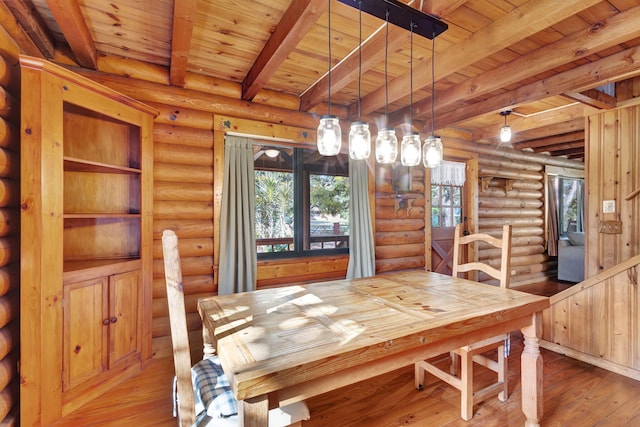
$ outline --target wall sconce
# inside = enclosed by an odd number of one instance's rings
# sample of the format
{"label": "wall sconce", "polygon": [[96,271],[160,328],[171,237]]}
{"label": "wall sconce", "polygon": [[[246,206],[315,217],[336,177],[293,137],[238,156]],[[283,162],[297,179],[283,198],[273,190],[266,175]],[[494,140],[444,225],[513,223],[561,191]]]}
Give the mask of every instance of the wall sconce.
{"label": "wall sconce", "polygon": [[509,142],[511,141],[512,133],[510,126],[508,126],[507,121],[507,117],[511,114],[512,110],[505,110],[507,111],[502,111],[501,110],[500,115],[504,116],[505,120],[504,126],[500,128],[500,141],[504,143]]}
{"label": "wall sconce", "polygon": [[331,0],[328,0],[328,76],[328,106],[327,115],[323,115],[320,120],[317,130],[317,142],[318,152],[324,156],[336,156],[340,151],[342,134],[338,118],[330,113],[331,105],[331,64],[332,60],[331,47]]}

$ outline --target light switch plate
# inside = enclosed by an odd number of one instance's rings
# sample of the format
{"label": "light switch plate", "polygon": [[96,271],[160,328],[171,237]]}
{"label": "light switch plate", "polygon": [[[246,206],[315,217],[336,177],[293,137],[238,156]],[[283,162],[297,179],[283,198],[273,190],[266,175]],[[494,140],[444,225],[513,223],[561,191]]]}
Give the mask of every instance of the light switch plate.
{"label": "light switch plate", "polygon": [[603,213],[614,213],[616,208],[615,207],[615,200],[604,200],[603,203],[603,207],[602,209]]}

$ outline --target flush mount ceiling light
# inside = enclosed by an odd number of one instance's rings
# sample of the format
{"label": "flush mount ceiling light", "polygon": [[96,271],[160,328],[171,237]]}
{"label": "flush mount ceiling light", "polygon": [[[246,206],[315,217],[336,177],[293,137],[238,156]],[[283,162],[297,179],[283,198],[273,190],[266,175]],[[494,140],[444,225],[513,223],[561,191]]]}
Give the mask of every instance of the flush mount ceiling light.
{"label": "flush mount ceiling light", "polygon": [[357,100],[358,112],[358,121],[352,122],[349,135],[349,152],[351,159],[358,160],[368,159],[371,149],[371,137],[368,123],[361,121],[361,94],[360,94],[362,67],[362,1],[358,1],[359,7],[359,63],[358,86],[358,96]]}
{"label": "flush mount ceiling light", "polygon": [[278,156],[280,152],[278,149],[272,148],[268,148],[264,150],[264,151],[267,156],[271,158],[274,158]]}
{"label": "flush mount ceiling light", "polygon": [[330,113],[331,105],[331,64],[332,60],[331,47],[331,0],[328,0],[328,105],[327,114],[321,117],[317,131],[317,142],[318,152],[324,156],[336,156],[340,151],[342,134],[338,118]]}
{"label": "flush mount ceiling light", "polygon": [[512,110],[505,110],[507,111],[502,111],[501,110],[500,115],[504,116],[505,121],[503,126],[500,131],[500,140],[502,143],[506,143],[511,141],[512,133],[510,126],[508,126],[507,121],[507,117],[511,114]]}

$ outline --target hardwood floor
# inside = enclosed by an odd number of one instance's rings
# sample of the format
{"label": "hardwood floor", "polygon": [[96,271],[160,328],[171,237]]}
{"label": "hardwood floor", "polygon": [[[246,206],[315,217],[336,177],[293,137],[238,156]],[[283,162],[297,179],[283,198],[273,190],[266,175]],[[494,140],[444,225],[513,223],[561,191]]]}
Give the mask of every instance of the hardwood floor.
{"label": "hardwood floor", "polygon": [[[475,407],[475,417],[467,423],[460,418],[459,393],[455,389],[431,376],[423,391],[414,389],[412,365],[368,380],[308,399],[307,403],[311,411],[311,420],[302,423],[304,427],[334,426],[490,426],[523,426],[524,417],[520,409],[520,356],[523,346],[520,332],[512,334],[512,349],[509,366],[510,395],[505,403],[493,397]],[[640,426],[640,382],[604,370],[553,352],[541,349],[544,360],[544,407],[543,426]],[[69,416],[59,425],[80,426],[175,426],[178,422],[172,417],[171,390],[173,367],[171,358],[158,358],[140,375]],[[565,283],[550,283],[545,285],[529,286],[528,292],[546,294],[570,285]],[[476,371],[476,381],[482,381],[492,374],[480,367]]]}

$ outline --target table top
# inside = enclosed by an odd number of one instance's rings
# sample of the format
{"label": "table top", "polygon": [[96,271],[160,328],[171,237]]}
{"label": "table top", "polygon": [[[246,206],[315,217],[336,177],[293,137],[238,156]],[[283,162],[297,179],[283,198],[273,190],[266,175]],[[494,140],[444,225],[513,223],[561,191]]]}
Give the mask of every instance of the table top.
{"label": "table top", "polygon": [[272,392],[342,370],[467,334],[489,329],[516,319],[526,318],[549,307],[549,298],[424,271],[411,271],[350,280],[341,280],[260,290],[244,293],[199,299],[198,308],[238,399],[244,399]]}

